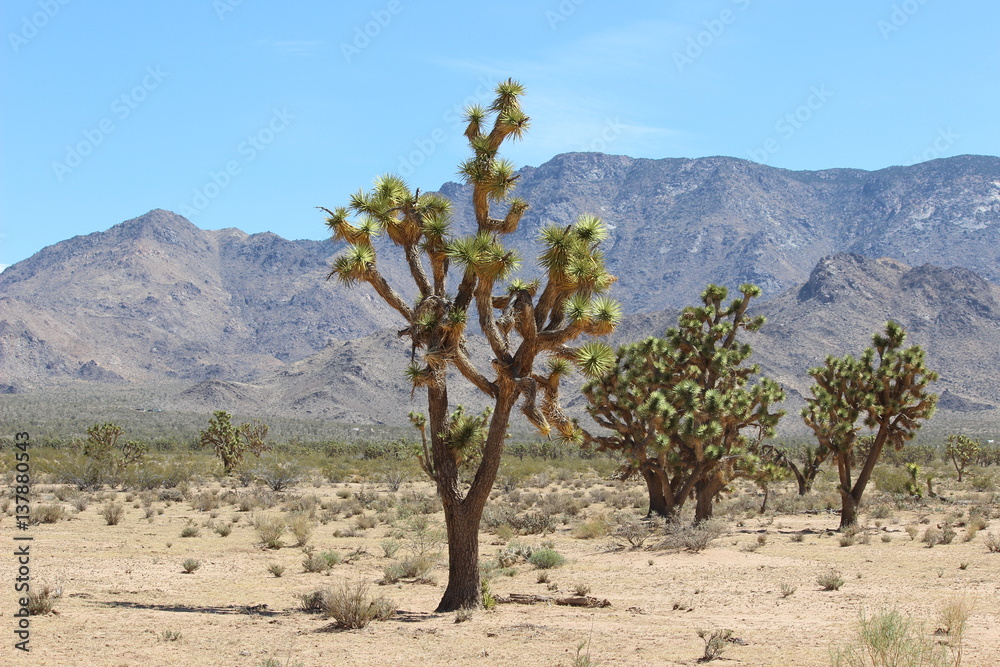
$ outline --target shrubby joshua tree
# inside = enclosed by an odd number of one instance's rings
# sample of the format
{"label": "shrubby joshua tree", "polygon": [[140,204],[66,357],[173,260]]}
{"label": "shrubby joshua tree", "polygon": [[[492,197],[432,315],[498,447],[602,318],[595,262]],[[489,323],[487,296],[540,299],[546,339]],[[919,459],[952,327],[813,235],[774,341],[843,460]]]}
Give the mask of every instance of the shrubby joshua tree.
{"label": "shrubby joshua tree", "polygon": [[653,338],[619,348],[613,371],[587,383],[583,390],[590,404],[587,410],[598,424],[612,432],[608,435],[585,435],[602,450],[621,452],[627,462],[627,472],[640,472],[647,484],[651,512],[673,519],[692,493],[696,500],[695,523],[711,518],[714,498],[731,480],[752,470],[751,450],[772,433],[783,412],[771,410],[785,396],[776,382],[763,377],[751,385],[750,378],[760,372],[758,366],[746,364],[752,348],[738,340],[739,331],[756,331],[764,322],[763,318],[747,316],[749,302],[761,293],[754,285],[741,285],[741,297],[726,305],[727,289],[711,284],[701,295],[702,306],[684,308],[677,328],[667,330],[665,338]]}
{"label": "shrubby joshua tree", "polygon": [[[509,196],[518,177],[511,163],[497,156],[504,141],[522,137],[530,120],[519,105],[524,87],[510,79],[498,85],[491,107],[468,107],[466,133],[473,155],[460,165],[460,172],[471,187],[476,230],[470,237],[451,235],[448,199],[412,190],[396,175],[378,177],[372,190],[355,193],[348,206],[325,212],[334,239],[349,245],[335,261],[330,275],[348,287],[365,282],[406,322],[400,334],[410,338],[414,355],[406,373],[415,388],[427,390],[427,413],[410,416],[425,438],[419,460],[435,484],[443,505],[449,548],[449,581],[438,612],[481,606],[478,535],[482,512],[496,477],[512,410],[520,399],[522,414],[544,434],[554,428],[563,437],[576,439],[576,428],[559,407],[559,382],[574,364],[592,376],[610,368],[614,355],[609,346],[595,342],[573,348],[570,344],[582,334],[601,335],[611,332],[620,317],[619,305],[602,295],[615,280],[605,269],[599,245],[608,233],[599,219],[583,215],[574,225],[545,227],[540,237],[543,278],[529,282],[510,278],[521,262],[516,253],[503,245],[503,238],[516,231],[528,203]],[[374,237],[384,232],[394,250],[403,254],[418,295],[411,304],[379,272]],[[472,416],[449,405],[447,375],[451,367],[493,402],[490,412]],[[464,344],[468,317],[474,317],[494,356],[485,369],[475,364]],[[449,285],[449,270],[458,266],[458,274]]]}
{"label": "shrubby joshua tree", "polygon": [[[842,505],[840,528],[844,529],[857,522],[857,509],[876,463],[887,444],[898,450],[920,430],[921,422],[932,417],[938,396],[927,391],[927,385],[937,379],[937,374],[925,367],[923,350],[917,345],[902,349],[906,333],[898,323],[889,321],[884,333],[873,335],[873,347],[867,348],[859,359],[847,354],[844,358],[828,357],[824,365],[808,371],[816,383],[811,389],[812,395],[802,413],[804,421],[814,432],[821,447],[829,451],[838,467]],[[860,456],[859,434],[863,426],[874,432],[865,456]],[[855,457],[862,466],[857,478],[851,480]]]}
{"label": "shrubby joshua tree", "polygon": [[968,465],[978,459],[982,446],[981,442],[962,434],[952,434],[948,436],[945,450],[945,454],[951,459],[958,475],[958,482],[962,482],[964,472]]}
{"label": "shrubby joshua tree", "polygon": [[269,429],[267,425],[256,419],[236,427],[232,423],[230,413],[221,410],[214,412],[207,429],[200,434],[200,447],[211,447],[222,462],[226,475],[231,474],[242,462],[247,451],[258,457],[270,448],[265,442]]}
{"label": "shrubby joshua tree", "polygon": [[122,481],[130,465],[142,463],[148,451],[148,445],[138,441],[129,441],[119,444],[119,440],[126,430],[116,424],[110,423],[95,424],[87,429],[87,438],[82,447],[83,458],[62,465],[61,474],[80,488],[97,489],[105,482],[115,486]]}
{"label": "shrubby joshua tree", "polygon": [[760,454],[765,460],[770,461],[786,469],[796,480],[799,495],[804,496],[809,493],[822,465],[829,458],[830,451],[826,448],[810,445],[794,449],[780,444],[765,444],[760,446]]}

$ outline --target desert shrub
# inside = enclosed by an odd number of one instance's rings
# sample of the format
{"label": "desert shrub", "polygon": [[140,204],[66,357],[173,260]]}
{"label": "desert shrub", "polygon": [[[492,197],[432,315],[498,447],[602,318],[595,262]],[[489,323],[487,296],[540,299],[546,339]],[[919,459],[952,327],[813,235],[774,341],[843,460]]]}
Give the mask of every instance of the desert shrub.
{"label": "desert shrub", "polygon": [[1000,536],[990,533],[985,536],[984,541],[985,545],[990,553],[1000,553]]}
{"label": "desert shrub", "polygon": [[925,531],[923,537],[921,538],[921,542],[927,545],[929,548],[941,543],[942,535],[942,531],[934,526],[929,526]]}
{"label": "desert shrub", "polygon": [[823,591],[836,591],[840,589],[845,582],[840,572],[836,570],[830,569],[818,575],[816,581]]}
{"label": "desert shrub", "polygon": [[495,532],[498,527],[502,525],[511,526],[511,522],[516,514],[510,505],[500,505],[491,503],[485,507],[482,516],[481,524],[485,530]]}
{"label": "desert shrub", "polygon": [[685,549],[697,553],[707,548],[712,541],[722,535],[725,530],[725,525],[720,519],[710,519],[699,524],[693,525],[682,524],[678,521],[672,522],[666,526],[664,539],[656,545],[655,549]]}
{"label": "desert shrub", "polygon": [[588,585],[583,583],[579,583],[574,586],[574,594],[581,597],[586,596],[591,592],[591,587]]}
{"label": "desert shrub", "polygon": [[397,540],[391,539],[381,541],[380,545],[386,558],[393,558],[398,551],[401,545]]}
{"label": "desert shrub", "polygon": [[52,471],[53,479],[56,483],[71,484],[81,491],[92,491],[99,490],[105,482],[107,466],[91,457],[77,454],[64,456]]}
{"label": "desert shrub", "polygon": [[699,659],[699,662],[707,662],[720,659],[732,634],[732,630],[726,629],[715,629],[711,630],[699,629],[696,634],[705,642],[703,657]]}
{"label": "desert shrub", "polygon": [[322,556],[318,554],[309,554],[302,562],[304,572],[309,573],[315,573],[324,572],[330,569],[331,567],[330,563]]}
{"label": "desert shrub", "polygon": [[288,527],[295,539],[295,544],[300,547],[305,546],[308,542],[312,534],[313,526],[307,515],[301,514],[296,514],[291,518]]}
{"label": "desert shrub", "polygon": [[54,503],[37,506],[32,514],[32,521],[39,523],[55,523],[65,518],[66,512],[64,505]]}
{"label": "desert shrub", "polygon": [[527,561],[531,556],[533,552],[532,548],[526,545],[522,545],[516,542],[512,542],[497,552],[496,563],[501,568],[508,568],[522,561]]}
{"label": "desert shrub", "polygon": [[786,583],[782,583],[780,589],[782,598],[786,598],[792,596],[797,590],[797,586],[790,584]]}
{"label": "desert shrub", "polygon": [[555,517],[539,512],[532,512],[519,516],[515,516],[511,518],[509,523],[512,528],[520,534],[524,535],[535,534],[544,534],[554,532],[556,527],[556,522]]}
{"label": "desert shrub", "polygon": [[55,599],[61,597],[61,590],[55,589],[48,585],[43,585],[37,590],[30,590],[28,596],[28,604],[27,606],[29,615],[46,615],[52,613]]}
{"label": "desert shrub", "polygon": [[232,531],[232,523],[223,523],[218,525],[214,527],[215,532],[221,537],[226,537],[230,535]]}
{"label": "desert shrub", "polygon": [[531,564],[540,569],[548,569],[562,566],[565,562],[565,558],[554,549],[546,547],[534,550],[528,560]]}
{"label": "desert shrub", "polygon": [[254,475],[275,492],[279,492],[289,488],[297,483],[303,475],[303,469],[297,462],[289,460],[282,460],[275,456],[262,457],[259,464],[254,467]]}
{"label": "desert shrub", "polygon": [[405,477],[402,471],[397,469],[391,469],[384,473],[383,478],[390,492],[397,492],[400,488],[405,478]]}
{"label": "desert shrub", "polygon": [[113,526],[118,524],[124,516],[125,511],[124,506],[120,503],[112,501],[102,507],[101,514],[105,520],[107,525]]}
{"label": "desert shrub", "polygon": [[602,514],[591,518],[576,526],[572,531],[572,535],[579,539],[595,539],[607,536],[610,530],[609,522],[605,516]]}
{"label": "desert shrub", "polygon": [[257,515],[254,521],[254,527],[257,532],[260,544],[266,548],[273,549],[280,549],[283,545],[280,538],[284,533],[287,527],[285,521],[279,517],[263,515]]}
{"label": "desert shrub", "polygon": [[329,589],[319,589],[309,593],[294,594],[299,601],[300,609],[308,613],[321,613],[325,611],[327,607],[327,601],[330,594]]}
{"label": "desert shrub", "polygon": [[614,527],[612,533],[616,538],[624,540],[634,549],[642,548],[644,544],[655,532],[655,528],[651,522],[645,521],[634,515],[629,513],[617,513],[613,519],[613,523]]}
{"label": "desert shrub", "polygon": [[82,494],[80,494],[73,498],[71,502],[74,508],[81,512],[86,510],[89,504],[89,498]]}
{"label": "desert shrub", "polygon": [[836,667],[893,667],[901,665],[928,666],[948,665],[943,647],[936,646],[925,638],[919,627],[915,625],[911,618],[894,609],[884,609],[869,616],[866,612],[862,612],[858,621],[855,635],[851,642],[834,650],[831,663]]}
{"label": "desert shrub", "polygon": [[192,523],[185,526],[182,530],[180,535],[182,538],[195,537],[199,535],[200,531],[198,526]]}
{"label": "desert shrub", "polygon": [[189,574],[193,573],[201,567],[201,563],[198,559],[189,558],[182,562],[182,566],[184,573]]}
{"label": "desert shrub", "polygon": [[396,611],[395,603],[383,597],[373,598],[368,596],[369,585],[365,582],[359,581],[352,583],[344,582],[336,589],[328,593],[325,597],[325,603],[324,614],[334,619],[338,627],[349,629],[360,629],[366,627],[372,620],[388,620]]}
{"label": "desert shrub", "polygon": [[191,502],[193,509],[201,511],[208,511],[216,509],[219,507],[219,500],[217,494],[207,490],[200,493],[193,498]]}
{"label": "desert shrub", "polygon": [[362,514],[358,514],[355,520],[355,525],[360,530],[365,530],[374,528],[377,526],[378,522],[377,518],[373,516]]}
{"label": "desert shrub", "polygon": [[391,563],[383,567],[383,583],[396,583],[402,579],[413,579],[417,581],[427,581],[427,576],[433,568],[436,560],[427,555],[412,555],[397,562]]}
{"label": "desert shrub", "polygon": [[282,576],[286,569],[284,565],[277,563],[270,563],[267,568],[268,572],[272,574],[274,577],[279,578]]}

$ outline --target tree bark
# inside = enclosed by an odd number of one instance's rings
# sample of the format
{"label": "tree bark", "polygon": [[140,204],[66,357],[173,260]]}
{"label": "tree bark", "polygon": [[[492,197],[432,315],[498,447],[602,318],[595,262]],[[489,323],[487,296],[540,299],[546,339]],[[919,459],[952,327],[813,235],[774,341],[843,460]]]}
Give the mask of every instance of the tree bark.
{"label": "tree bark", "polygon": [[844,530],[857,523],[857,504],[852,493],[846,492],[842,487],[840,491],[842,499],[841,522],[840,520],[839,530]]}
{"label": "tree bark", "polygon": [[478,542],[481,510],[470,512],[459,503],[446,503],[444,508],[449,550],[449,575],[447,588],[436,610],[437,614],[463,609],[475,609],[482,606]]}
{"label": "tree bark", "polygon": [[703,479],[695,485],[695,490],[696,504],[694,521],[695,525],[699,524],[712,518],[715,497],[721,489],[723,485],[713,476],[707,479]]}
{"label": "tree bark", "polygon": [[668,509],[667,505],[666,496],[663,487],[654,470],[647,464],[641,465],[641,473],[646,482],[649,499],[649,510],[647,518],[655,514],[665,518],[671,517],[673,513]]}

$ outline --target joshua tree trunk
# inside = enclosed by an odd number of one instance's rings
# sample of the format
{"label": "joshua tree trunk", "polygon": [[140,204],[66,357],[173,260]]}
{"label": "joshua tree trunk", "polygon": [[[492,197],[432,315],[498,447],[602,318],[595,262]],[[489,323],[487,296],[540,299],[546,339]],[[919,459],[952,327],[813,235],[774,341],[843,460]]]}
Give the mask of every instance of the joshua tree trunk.
{"label": "joshua tree trunk", "polygon": [[666,497],[662,484],[656,473],[648,463],[642,465],[641,472],[647,486],[649,501],[649,511],[646,517],[652,517],[654,513],[665,518],[669,518],[674,514],[668,508]]}
{"label": "joshua tree trunk", "polygon": [[713,505],[715,497],[724,486],[715,474],[710,476],[698,482],[695,486],[696,505],[694,523],[699,524],[712,518],[713,514]]}
{"label": "joshua tree trunk", "polygon": [[435,612],[442,613],[464,608],[469,609],[481,607],[481,585],[479,563],[478,535],[482,508],[477,512],[471,512],[461,504],[446,503],[444,507],[448,541],[449,574],[447,588]]}

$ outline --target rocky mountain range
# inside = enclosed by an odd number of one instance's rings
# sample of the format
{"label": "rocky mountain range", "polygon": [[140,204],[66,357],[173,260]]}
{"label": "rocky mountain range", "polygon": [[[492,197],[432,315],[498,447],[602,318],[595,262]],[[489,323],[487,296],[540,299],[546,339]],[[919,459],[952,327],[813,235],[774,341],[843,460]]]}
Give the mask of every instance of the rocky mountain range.
{"label": "rocky mountain range", "polygon": [[[629,315],[616,339],[625,340],[661,332],[709,281],[731,286],[754,281],[766,290],[761,309],[771,320],[754,343],[765,370],[802,395],[809,385],[803,370],[829,353],[858,352],[888,317],[900,320],[940,367],[949,402],[966,410],[1000,404],[991,374],[999,367],[997,285],[1000,275],[1000,157],[962,156],[869,172],[850,169],[793,172],[726,157],[653,160],[577,152],[558,156],[541,166],[521,169],[516,193],[532,204],[511,242],[526,260],[524,272],[531,275],[538,231],[545,224],[569,225],[581,213],[599,214],[609,225],[606,262],[619,279],[613,290]],[[397,371],[410,351],[393,333],[399,322],[368,288],[346,289],[324,279],[338,247],[329,242],[284,239],[271,233],[249,235],[236,229],[205,231],[169,211],[155,210],[106,230],[57,243],[0,273],[0,391],[21,391],[68,383],[146,383],[182,379],[193,385],[175,403],[201,411],[213,400],[354,421],[377,420],[377,396],[388,395],[397,403],[409,395]],[[456,230],[472,228],[467,187],[449,182],[439,190],[453,201]],[[403,285],[405,266],[393,253],[379,253],[380,266],[390,280]]]}

